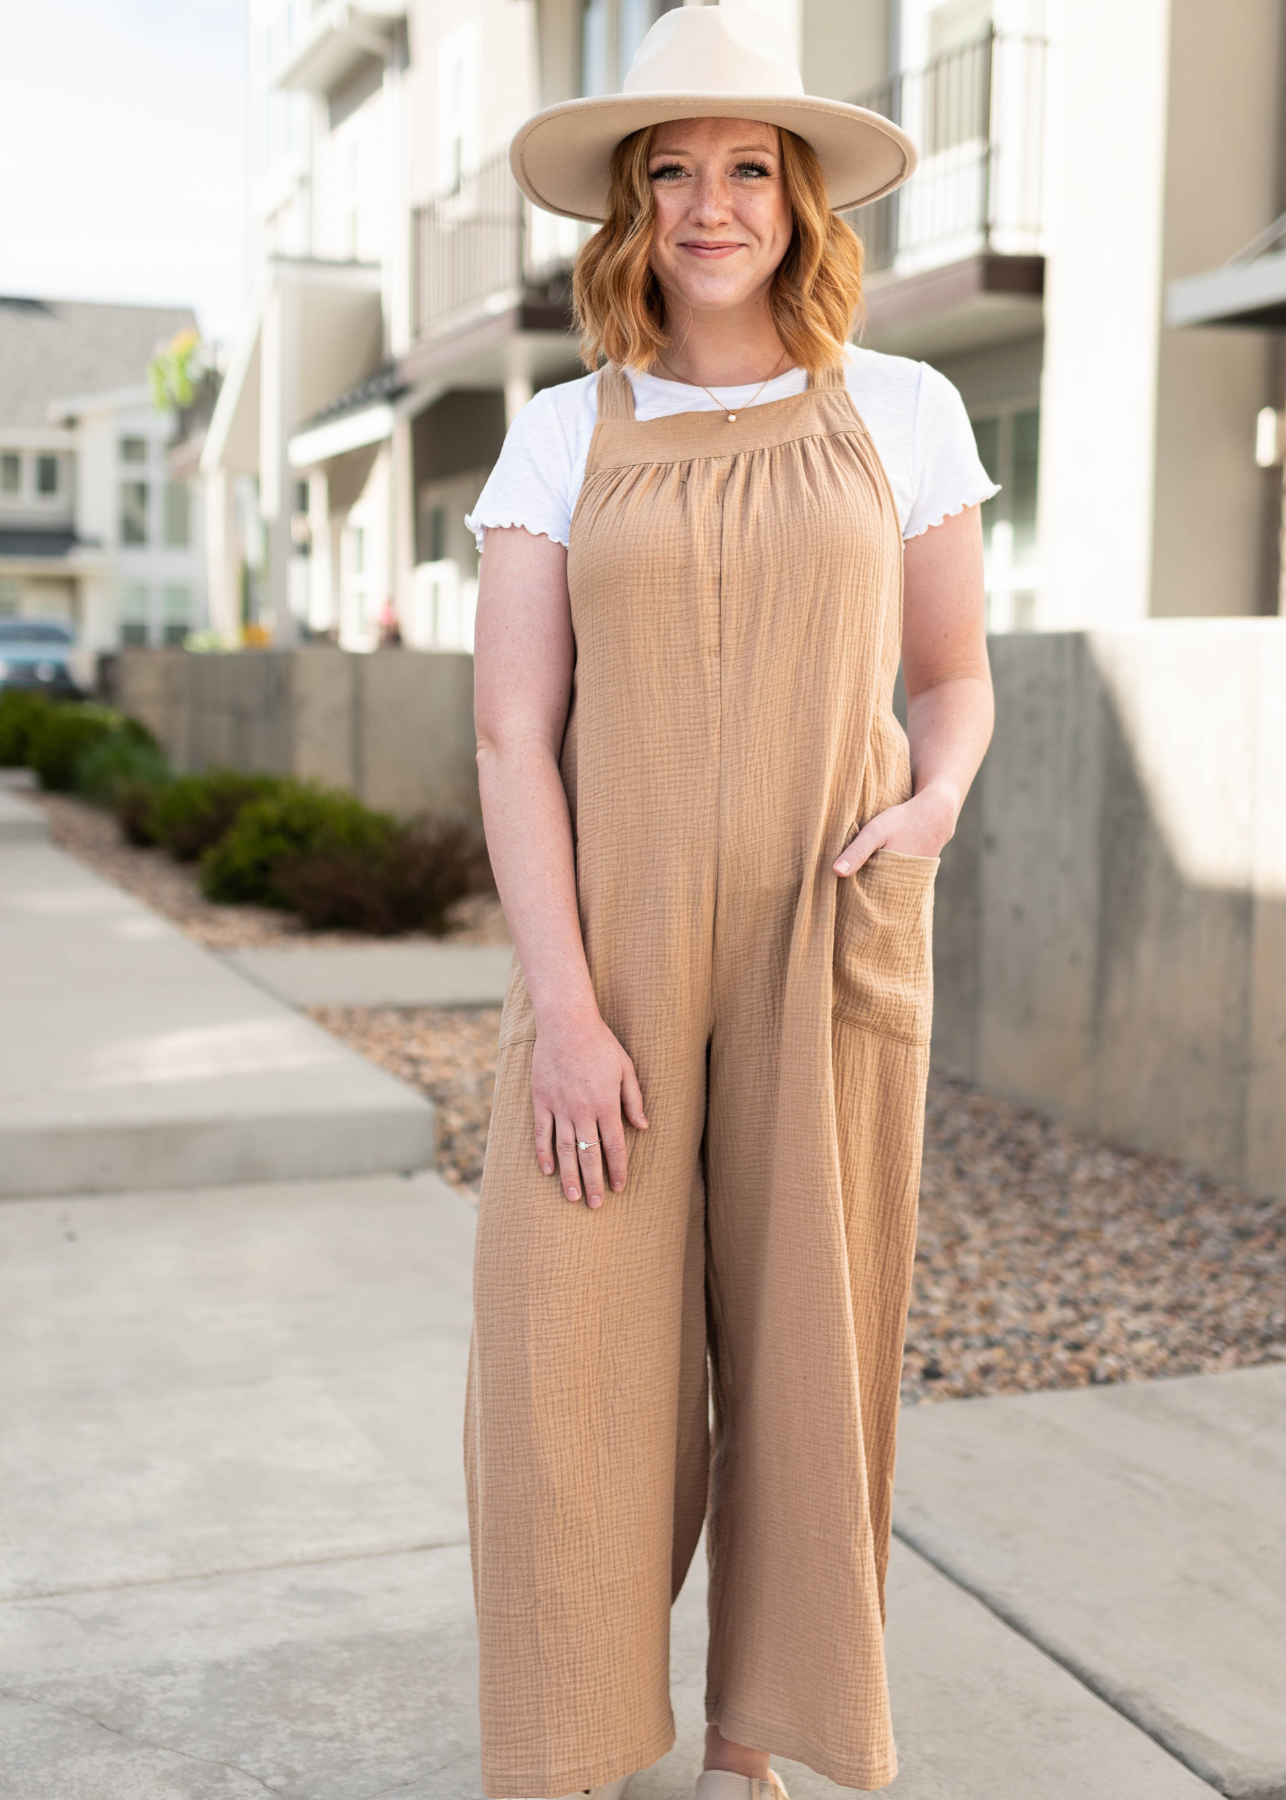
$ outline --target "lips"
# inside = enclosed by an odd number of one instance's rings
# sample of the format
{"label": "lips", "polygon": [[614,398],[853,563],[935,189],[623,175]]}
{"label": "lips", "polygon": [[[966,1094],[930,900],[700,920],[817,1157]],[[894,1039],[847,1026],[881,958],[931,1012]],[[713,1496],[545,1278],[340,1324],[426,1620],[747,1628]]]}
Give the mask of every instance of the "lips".
{"label": "lips", "polygon": [[690,240],[679,244],[681,249],[704,259],[715,259],[732,254],[747,247],[743,244],[735,242]]}

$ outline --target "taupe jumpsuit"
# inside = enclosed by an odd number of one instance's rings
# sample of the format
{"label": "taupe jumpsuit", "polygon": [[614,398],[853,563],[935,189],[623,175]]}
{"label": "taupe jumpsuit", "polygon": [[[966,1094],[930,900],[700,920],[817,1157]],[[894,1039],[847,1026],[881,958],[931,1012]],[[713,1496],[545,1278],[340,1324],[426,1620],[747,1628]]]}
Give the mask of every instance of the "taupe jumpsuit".
{"label": "taupe jumpsuit", "polygon": [[911,794],[908,744],[890,708],[901,637],[902,539],[888,478],[837,369],[799,396],[750,408],[635,421],[628,379],[612,368],[599,377],[597,423],[570,535],[567,572],[577,655],[561,766],[575,832],[580,922],[599,1009],[635,1063],[650,1129],[629,1129],[629,1183],[597,1211],[569,1203],[534,1158],[530,1073],[536,1019],[520,972],[506,1000],[479,1219],[466,1453],[481,1656],[483,1771],[489,1797],[563,1796],[649,1765],[674,1742],[668,1687],[668,1615],[706,1520],[711,1568],[708,1715],[728,1738],[805,1762],[841,1786],[878,1789],[896,1774],[881,1644],[901,1350],[913,1252],[931,1002],[929,939],[935,860],[880,851],[853,879],[837,880],[830,865],[861,822]]}

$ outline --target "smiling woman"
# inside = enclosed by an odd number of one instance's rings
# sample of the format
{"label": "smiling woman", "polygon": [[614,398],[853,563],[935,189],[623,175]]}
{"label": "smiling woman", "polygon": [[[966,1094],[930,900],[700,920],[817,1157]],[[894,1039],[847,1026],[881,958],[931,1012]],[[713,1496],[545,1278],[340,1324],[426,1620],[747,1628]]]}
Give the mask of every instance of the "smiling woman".
{"label": "smiling woman", "polygon": [[[896,1412],[914,1235],[931,1005],[930,927],[934,873],[991,730],[977,503],[990,493],[958,394],[935,372],[848,343],[860,299],[861,247],[836,212],[897,185],[915,159],[899,129],[856,108],[806,96],[785,45],[749,8],[691,6],[668,12],[643,41],[621,95],[565,103],[525,124],[510,152],[518,182],[537,205],[604,222],[581,252],[574,282],[588,376],[542,392],[516,418],[472,519],[483,545],[475,663],[479,779],[491,859],[519,957],[502,1016],[494,1109],[480,1196],[466,1458],[480,1634],[483,1765],[487,1795],[613,1799],[673,1742],[666,1619],[705,1523],[711,1563],[706,1762],[696,1800],[757,1800],[770,1785],[769,1752],[800,1759],[842,1787],[880,1788],[896,1773],[881,1646]],[[891,705],[900,660],[910,703],[905,733]]]}
{"label": "smiling woman", "polygon": [[[608,217],[582,251],[575,270],[574,298],[587,368],[600,361],[646,368],[670,347],[662,285],[663,277],[698,304],[705,293],[751,292],[767,281],[771,320],[787,358],[811,374],[833,363],[861,303],[862,245],[853,230],[829,208],[824,177],[814,151],[796,134],[751,120],[682,120],[634,133],[613,152]],[[713,235],[698,228],[692,214],[692,194],[706,167],[725,194],[704,196],[706,207],[724,197],[734,222]],[[740,370],[720,379],[737,380]]]}

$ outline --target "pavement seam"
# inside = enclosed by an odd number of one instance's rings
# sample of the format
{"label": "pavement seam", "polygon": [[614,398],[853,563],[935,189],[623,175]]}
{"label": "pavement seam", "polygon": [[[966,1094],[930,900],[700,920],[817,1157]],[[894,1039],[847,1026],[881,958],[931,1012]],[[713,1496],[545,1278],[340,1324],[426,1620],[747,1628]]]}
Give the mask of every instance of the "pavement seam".
{"label": "pavement seam", "polygon": [[52,1701],[6,1688],[0,1688],[0,1697],[32,1705],[51,1712],[80,1718],[129,1744],[186,1761],[239,1774],[252,1781],[266,1793],[275,1796],[277,1800],[287,1800],[287,1796],[254,1772],[236,1764],[215,1758],[205,1758],[170,1745],[135,1736],[121,1728],[108,1723],[94,1714],[67,1702]]}
{"label": "pavement seam", "polygon": [[336,1565],[468,1546],[468,1536],[396,1545],[366,1550],[343,1551],[328,1555],[253,1564],[228,1568],[186,1571],[131,1580],[91,1584],[52,1590],[40,1590],[20,1594],[0,1595],[0,1605],[10,1606],[97,1593],[111,1593],[197,1581],[211,1581],[236,1578],[247,1574]]}
{"label": "pavement seam", "polygon": [[1189,1754],[1168,1738],[1164,1731],[1134,1712],[1100,1681],[1091,1670],[1037,1634],[1026,1619],[993,1598],[988,1591],[965,1576],[904,1528],[894,1524],[893,1535],[909,1550],[961,1591],[979,1603],[985,1610],[1076,1681],[1081,1686],[1217,1794],[1226,1795],[1214,1767]]}

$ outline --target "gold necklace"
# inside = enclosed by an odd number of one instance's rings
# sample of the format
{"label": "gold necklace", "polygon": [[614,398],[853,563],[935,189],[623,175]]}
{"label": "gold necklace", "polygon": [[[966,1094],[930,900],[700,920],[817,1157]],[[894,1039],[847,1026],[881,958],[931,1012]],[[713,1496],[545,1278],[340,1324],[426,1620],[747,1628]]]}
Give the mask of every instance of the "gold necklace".
{"label": "gold necklace", "polygon": [[[752,407],[769,382],[776,376],[787,353],[784,348],[778,361],[747,404]],[[716,407],[723,410],[725,406],[712,391],[701,382],[684,384],[700,386],[715,403]],[[658,356],[657,361],[676,383],[681,380]],[[726,411],[726,418],[729,423],[735,422],[738,415],[733,411]]]}

